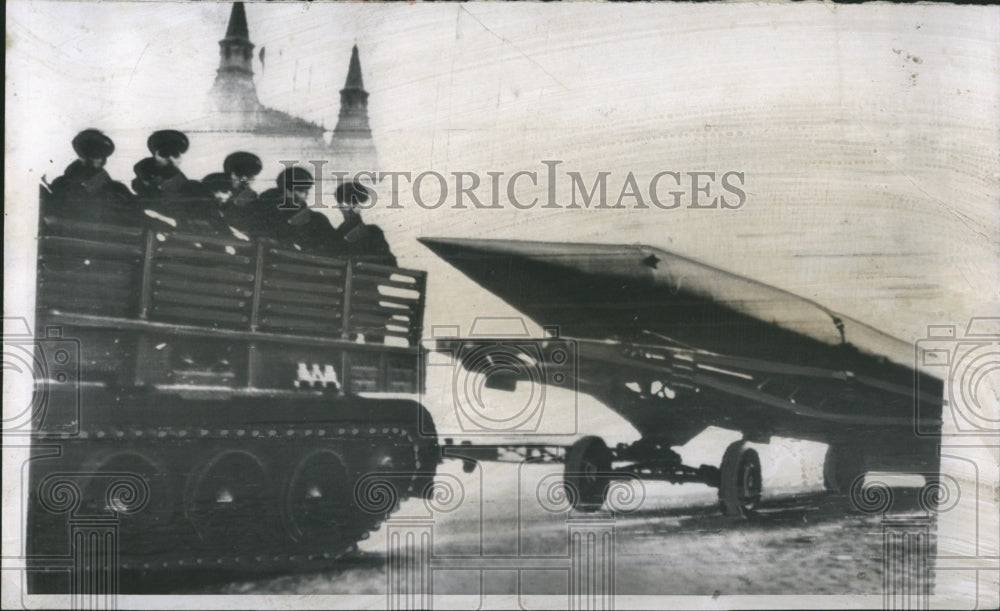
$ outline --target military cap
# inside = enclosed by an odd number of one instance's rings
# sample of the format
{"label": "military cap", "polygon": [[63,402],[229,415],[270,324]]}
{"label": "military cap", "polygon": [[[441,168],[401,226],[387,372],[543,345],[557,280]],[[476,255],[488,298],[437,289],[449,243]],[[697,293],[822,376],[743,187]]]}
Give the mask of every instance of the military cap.
{"label": "military cap", "polygon": [[146,179],[153,177],[158,171],[158,167],[154,158],[145,158],[134,164],[133,169],[136,176]]}
{"label": "military cap", "polygon": [[335,194],[336,200],[340,203],[345,203],[362,204],[368,201],[370,196],[367,188],[362,184],[355,182],[347,182],[338,186]]}
{"label": "military cap", "polygon": [[241,151],[233,153],[226,157],[223,167],[226,174],[234,173],[241,176],[255,176],[259,174],[262,169],[262,163],[259,157],[251,153]]}
{"label": "military cap", "polygon": [[201,182],[208,192],[231,191],[232,189],[232,185],[229,176],[223,173],[212,173],[207,175],[202,180]]}
{"label": "military cap", "polygon": [[184,153],[188,150],[189,144],[188,138],[182,132],[175,130],[162,130],[154,132],[148,139],[147,144],[148,148],[151,153],[159,152],[164,155],[171,156]]}
{"label": "military cap", "polygon": [[77,134],[72,141],[72,146],[77,155],[83,158],[92,159],[109,157],[115,151],[115,146],[112,140],[100,131],[95,129],[86,129]]}
{"label": "military cap", "polygon": [[313,177],[308,171],[301,167],[295,166],[296,167],[286,168],[277,178],[278,188],[311,187],[314,183]]}

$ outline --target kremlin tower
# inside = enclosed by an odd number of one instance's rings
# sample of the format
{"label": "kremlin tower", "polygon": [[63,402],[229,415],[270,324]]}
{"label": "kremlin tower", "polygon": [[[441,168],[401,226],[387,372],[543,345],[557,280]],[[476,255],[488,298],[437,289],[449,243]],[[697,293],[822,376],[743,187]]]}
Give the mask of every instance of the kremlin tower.
{"label": "kremlin tower", "polygon": [[[377,156],[367,113],[368,92],[364,88],[358,47],[352,49],[345,85],[341,91],[338,122],[332,133],[315,123],[263,105],[258,99],[254,79],[255,44],[251,41],[245,8],[242,2],[235,2],[232,7],[224,38],[219,41],[219,66],[209,93],[205,115],[194,124],[180,126],[191,138],[191,161],[208,172],[221,170],[221,161],[228,153],[238,150],[253,152],[263,159],[264,168],[254,187],[259,191],[272,187],[274,177],[282,170],[281,160],[295,160],[312,172],[310,161],[326,160],[324,179],[336,172],[376,171]],[[329,179],[323,188],[325,204],[335,205],[331,195],[337,186]]]}
{"label": "kremlin tower", "polygon": [[345,86],[340,92],[340,111],[337,124],[331,140],[331,149],[334,155],[333,164],[351,172],[377,169],[377,155],[369,124],[367,109],[368,92],[364,88],[358,49],[356,44],[352,50]]}

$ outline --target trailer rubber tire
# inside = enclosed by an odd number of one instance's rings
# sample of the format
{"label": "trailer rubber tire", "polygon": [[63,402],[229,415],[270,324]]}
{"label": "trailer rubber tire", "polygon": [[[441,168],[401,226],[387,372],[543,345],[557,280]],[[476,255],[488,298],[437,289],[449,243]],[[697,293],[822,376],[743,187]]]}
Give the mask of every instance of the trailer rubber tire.
{"label": "trailer rubber tire", "polygon": [[567,497],[572,508],[584,512],[594,512],[599,510],[603,504],[608,486],[613,479],[610,472],[612,454],[602,439],[595,436],[586,436],[576,442],[567,450],[564,475],[564,481]]}
{"label": "trailer rubber tire", "polygon": [[761,465],[758,453],[744,441],[738,441],[731,444],[725,451],[720,469],[719,499],[721,508],[726,515],[745,518],[754,512],[760,501],[762,488]]}

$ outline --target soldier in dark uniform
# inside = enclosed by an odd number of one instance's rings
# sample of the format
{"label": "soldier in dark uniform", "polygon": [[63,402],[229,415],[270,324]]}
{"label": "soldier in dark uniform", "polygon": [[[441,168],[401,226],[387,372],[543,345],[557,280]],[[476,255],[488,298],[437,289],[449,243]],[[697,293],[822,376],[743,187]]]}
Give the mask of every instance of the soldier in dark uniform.
{"label": "soldier in dark uniform", "polygon": [[160,130],[152,134],[147,141],[147,146],[152,156],[142,160],[135,165],[136,177],[132,183],[133,190],[140,195],[168,193],[181,193],[187,186],[188,180],[179,167],[183,155],[188,150],[189,142],[184,133],[174,130]]}
{"label": "soldier in dark uniform", "polygon": [[205,203],[204,223],[206,229],[228,238],[234,237],[240,240],[246,241],[251,239],[247,214],[249,205],[245,208],[235,208],[233,202],[233,186],[231,178],[227,174],[218,172],[206,175],[200,183]]}
{"label": "soldier in dark uniform", "polygon": [[[260,158],[253,154],[245,152],[235,152],[226,157],[223,165],[224,173],[214,173],[206,177],[203,183],[211,178],[212,186],[212,195],[217,204],[217,212],[229,227],[236,230],[242,235],[249,236],[255,231],[255,217],[259,215],[257,207],[258,194],[249,186],[253,179],[261,172],[262,166]],[[225,200],[220,199],[222,193],[229,193]],[[222,180],[227,183],[223,189]]]}
{"label": "soldier in dark uniform", "polygon": [[314,184],[313,177],[305,168],[293,167],[285,170],[277,178],[277,188],[271,189],[261,194],[255,206],[255,225],[257,234],[276,239],[281,245],[319,254],[336,254],[336,233],[327,217],[308,208],[309,194]]}
{"label": "soldier in dark uniform", "polygon": [[259,157],[251,153],[239,151],[227,156],[223,163],[224,173],[231,179],[233,203],[239,206],[244,206],[251,203],[257,199],[257,194],[249,185],[262,169],[262,163]]}
{"label": "soldier in dark uniform", "polygon": [[364,186],[355,182],[341,184],[336,191],[336,196],[344,221],[336,230],[338,247],[342,249],[342,253],[350,257],[374,263],[395,267],[397,262],[389,247],[382,230],[376,225],[364,223],[360,213],[360,206],[369,200],[369,194]]}
{"label": "soldier in dark uniform", "polygon": [[228,177],[220,172],[206,175],[200,182],[192,181],[188,182],[190,194],[176,199],[171,208],[174,215],[171,219],[177,223],[177,229],[183,232],[212,235],[225,238],[239,237],[241,240],[249,238],[233,233],[223,217],[223,206],[231,197],[231,186]]}
{"label": "soldier in dark uniform", "polygon": [[139,198],[141,204],[150,216],[175,227],[184,219],[197,212],[194,200],[199,199],[197,184],[189,181],[179,167],[183,155],[189,148],[188,138],[181,132],[174,130],[160,130],[152,134],[147,141],[147,146],[152,156],[142,159],[133,167],[136,176],[131,186]]}
{"label": "soldier in dark uniform", "polygon": [[[397,263],[390,249],[383,232],[378,226],[365,223],[361,217],[360,208],[369,200],[370,195],[364,186],[355,182],[349,182],[339,185],[335,193],[344,222],[335,230],[337,238],[336,244],[340,251],[340,255],[358,261],[396,267]],[[352,325],[352,330],[363,338],[364,343],[381,344],[385,339],[385,328],[392,317],[391,313],[383,313],[383,320],[371,319],[364,323]],[[368,317],[377,317],[377,313],[371,312]]]}
{"label": "soldier in dark uniform", "polygon": [[112,180],[104,168],[108,157],[116,150],[113,141],[97,129],[86,129],[72,139],[72,146],[78,157],[66,169],[63,175],[53,181],[50,194],[43,192],[43,213],[95,222],[131,225],[141,222],[140,211],[135,205],[133,196],[123,184]]}
{"label": "soldier in dark uniform", "polygon": [[221,218],[221,211],[224,205],[231,201],[233,189],[229,177],[223,173],[216,172],[206,175],[200,182],[204,194],[214,202],[219,211],[219,215]]}

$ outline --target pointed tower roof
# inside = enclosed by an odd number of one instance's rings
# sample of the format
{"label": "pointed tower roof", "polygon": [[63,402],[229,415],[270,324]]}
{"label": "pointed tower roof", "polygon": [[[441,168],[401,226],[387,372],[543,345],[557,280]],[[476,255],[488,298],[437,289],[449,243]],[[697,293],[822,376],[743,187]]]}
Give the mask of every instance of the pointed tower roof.
{"label": "pointed tower roof", "polygon": [[209,95],[213,122],[212,128],[218,130],[306,138],[322,144],[324,128],[308,121],[264,106],[258,100],[253,78],[254,46],[250,39],[246,13],[243,2],[235,2],[232,7],[225,37],[219,41],[220,51],[220,62],[215,81]]}
{"label": "pointed tower roof", "polygon": [[232,9],[225,37],[227,39],[241,39],[249,41],[249,37],[247,21],[243,2],[235,2]]}
{"label": "pointed tower roof", "polygon": [[358,47],[353,45],[345,86],[340,92],[341,104],[338,120],[331,139],[331,148],[333,152],[333,160],[340,169],[358,171],[362,170],[369,171],[377,170],[377,156],[367,113],[368,92],[364,90]]}
{"label": "pointed tower roof", "polygon": [[359,53],[357,45],[353,45],[352,54],[350,59],[349,68],[344,89],[351,89],[364,90],[363,80],[362,75],[359,57]]}

